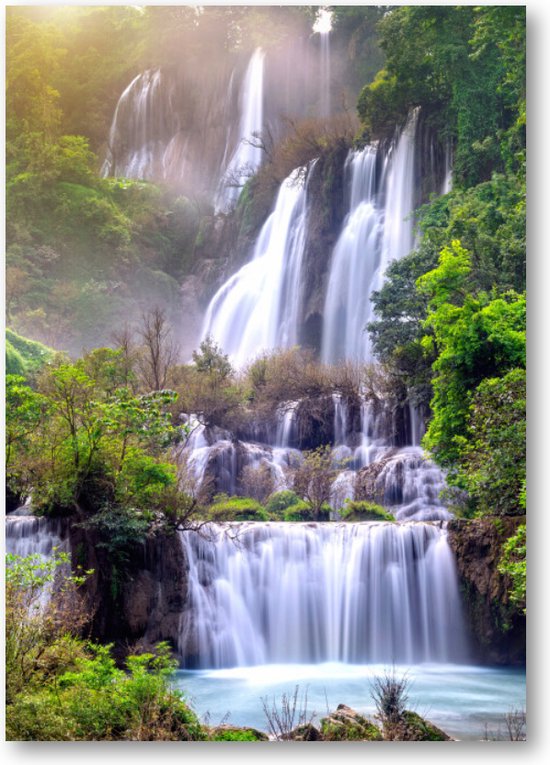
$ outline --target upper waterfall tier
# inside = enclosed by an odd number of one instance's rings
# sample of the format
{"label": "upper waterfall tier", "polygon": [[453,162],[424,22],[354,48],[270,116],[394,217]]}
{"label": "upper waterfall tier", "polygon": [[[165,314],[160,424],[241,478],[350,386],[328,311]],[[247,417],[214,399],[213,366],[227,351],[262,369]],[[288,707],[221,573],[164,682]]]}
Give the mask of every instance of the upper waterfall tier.
{"label": "upper waterfall tier", "polygon": [[239,132],[237,145],[225,169],[218,192],[216,203],[217,210],[226,211],[230,210],[236,202],[240,194],[241,189],[248,177],[254,174],[260,165],[262,158],[262,150],[259,144],[264,125],[264,110],[263,106],[264,96],[264,66],[265,54],[259,47],[251,58],[244,81],[240,98],[240,113]]}
{"label": "upper waterfall tier", "polygon": [[113,116],[102,175],[166,182],[187,194],[204,198],[213,203],[217,212],[227,212],[232,209],[245,182],[260,166],[263,154],[258,142],[267,135],[276,142],[289,134],[291,121],[315,117],[329,117],[334,109],[330,101],[331,55],[326,34],[320,49],[313,37],[288,39],[285,44],[266,51],[257,48],[249,54],[217,51],[198,69],[186,67],[181,61],[139,73],[128,85],[120,96]]}
{"label": "upper waterfall tier", "polygon": [[215,527],[216,539],[211,542],[192,532],[181,532],[181,539],[189,566],[187,607],[182,615],[179,651],[188,666],[223,667],[271,663],[341,661],[355,663],[395,663],[444,662],[465,660],[467,650],[454,559],[447,542],[445,530],[429,524],[248,524],[244,523]]}

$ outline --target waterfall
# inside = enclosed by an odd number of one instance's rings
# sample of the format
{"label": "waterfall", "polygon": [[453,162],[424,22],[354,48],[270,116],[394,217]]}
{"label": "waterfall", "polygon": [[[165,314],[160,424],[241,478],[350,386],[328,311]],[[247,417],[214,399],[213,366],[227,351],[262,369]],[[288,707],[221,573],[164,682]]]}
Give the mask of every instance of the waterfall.
{"label": "waterfall", "polygon": [[340,661],[354,663],[407,663],[456,661],[466,658],[466,646],[454,559],[447,542],[445,529],[429,524],[364,523],[360,524],[260,524],[240,523],[215,527],[216,539],[212,542],[191,531],[179,533],[189,566],[187,586],[188,602],[181,619],[178,651],[187,666],[218,667],[272,663]]}
{"label": "waterfall", "polygon": [[342,360],[361,362],[373,360],[366,325],[374,319],[370,294],[381,287],[387,267],[392,260],[401,258],[412,249],[412,222],[408,219],[413,209],[414,171],[414,141],[419,110],[412,110],[404,129],[383,160],[384,167],[380,184],[377,179],[378,149],[371,145],[358,152],[351,152],[347,161],[347,171],[350,178],[350,197],[349,210],[333,253],[325,299],[321,356],[324,363],[336,363]]}
{"label": "waterfall", "polygon": [[[5,520],[5,542],[6,552],[23,558],[32,555],[37,555],[44,560],[51,559],[55,550],[62,552],[68,552],[68,546],[64,531],[64,522],[60,519],[54,519],[33,516],[23,507],[8,515]],[[48,604],[56,579],[52,581],[45,583],[37,594],[32,606],[33,609],[37,604],[42,610]],[[56,573],[70,575],[70,565],[63,563]]]}
{"label": "waterfall", "polygon": [[244,80],[240,100],[240,112],[239,133],[237,145],[225,170],[224,176],[221,181],[216,202],[216,211],[229,211],[237,201],[242,187],[246,181],[260,166],[262,158],[262,149],[254,143],[263,129],[263,101],[264,61],[265,55],[261,48],[257,48],[251,58]]}
{"label": "waterfall", "polygon": [[266,350],[292,347],[298,340],[299,319],[301,314],[302,262],[305,242],[307,217],[306,198],[307,183],[304,179],[311,171],[312,164],[307,168],[297,168],[281,185],[274,209],[262,228],[255,246],[252,260],[247,263],[218,290],[208,305],[201,338],[212,337],[229,356],[234,365],[241,367]]}
{"label": "waterfall", "polygon": [[38,517],[27,514],[19,514],[17,510],[6,517],[6,552],[22,557],[33,554],[37,554],[46,559],[51,557],[54,549],[65,550],[65,544],[63,540],[63,527],[60,519],[51,519],[44,517]]}
{"label": "waterfall", "polygon": [[[166,148],[162,137],[176,129],[175,116],[171,109],[171,98],[166,95],[162,73],[157,69],[143,72],[134,78],[121,95],[116,107],[109,135],[109,150],[102,168],[103,177],[111,176],[141,179],[152,179],[159,174],[163,163],[163,156]],[[169,151],[173,154],[177,149],[173,144]]]}

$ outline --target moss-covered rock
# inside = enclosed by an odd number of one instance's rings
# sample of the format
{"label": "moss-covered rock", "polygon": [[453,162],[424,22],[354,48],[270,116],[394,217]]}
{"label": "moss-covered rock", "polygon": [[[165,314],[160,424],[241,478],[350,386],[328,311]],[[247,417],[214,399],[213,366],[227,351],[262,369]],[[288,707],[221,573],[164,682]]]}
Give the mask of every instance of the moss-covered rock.
{"label": "moss-covered rock", "polygon": [[432,723],[423,718],[415,712],[405,709],[399,721],[392,723],[388,723],[384,725],[384,739],[394,741],[448,741],[453,739]]}
{"label": "moss-covered rock", "polygon": [[323,736],[317,728],[310,723],[297,726],[289,735],[289,739],[295,741],[319,741],[323,740]]}
{"label": "moss-covered rock", "polygon": [[221,725],[208,730],[208,740],[215,741],[267,741],[269,737],[265,733],[254,728],[246,727],[239,727],[227,725]]}
{"label": "moss-covered rock", "polygon": [[383,739],[381,731],[371,720],[343,704],[340,704],[335,712],[332,712],[328,717],[321,719],[321,732],[325,741],[378,741]]}

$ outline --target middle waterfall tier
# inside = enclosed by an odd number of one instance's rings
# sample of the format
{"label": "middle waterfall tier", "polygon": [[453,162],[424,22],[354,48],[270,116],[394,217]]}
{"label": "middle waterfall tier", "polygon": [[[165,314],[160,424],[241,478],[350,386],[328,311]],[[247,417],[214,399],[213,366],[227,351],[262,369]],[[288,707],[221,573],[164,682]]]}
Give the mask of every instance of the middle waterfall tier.
{"label": "middle waterfall tier", "polygon": [[187,563],[187,603],[181,618],[179,651],[186,667],[225,667],[271,663],[344,661],[350,663],[388,663],[453,662],[467,659],[467,648],[454,561],[444,529],[428,524],[365,523],[361,524],[252,524],[240,523],[214,527],[215,541],[207,540],[194,532],[180,532]]}
{"label": "middle waterfall tier", "polygon": [[[383,146],[368,145],[361,151],[349,151],[344,171],[348,211],[331,257],[329,248],[319,261],[319,254],[308,256],[312,234],[321,223],[311,212],[313,199],[320,189],[310,190],[317,168],[317,160],[293,171],[280,187],[273,211],[259,232],[250,261],[228,278],[210,301],[203,325],[202,337],[212,336],[237,367],[242,367],[262,353],[302,345],[316,345],[324,363],[356,362],[361,363],[373,361],[366,330],[368,322],[374,319],[370,295],[382,286],[386,270],[391,261],[405,257],[413,247],[411,216],[415,205],[415,159],[418,110],[413,110],[401,132],[397,130],[394,140]],[[325,301],[317,339],[306,338],[306,305],[319,304]],[[311,295],[312,288],[324,294]]]}

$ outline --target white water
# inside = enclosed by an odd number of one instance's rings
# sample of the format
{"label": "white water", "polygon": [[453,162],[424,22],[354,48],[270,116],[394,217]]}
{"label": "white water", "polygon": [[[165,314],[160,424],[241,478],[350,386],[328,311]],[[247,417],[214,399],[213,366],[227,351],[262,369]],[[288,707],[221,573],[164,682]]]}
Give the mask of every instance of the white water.
{"label": "white water", "polygon": [[282,184],[273,211],[263,226],[254,249],[253,258],[226,282],[213,297],[208,307],[203,325],[202,338],[212,337],[228,355],[235,366],[240,367],[266,350],[292,347],[298,341],[298,321],[301,307],[302,265],[307,221],[305,176],[307,172],[306,168],[297,168]]}
{"label": "white water", "polygon": [[6,540],[6,552],[22,557],[36,553],[45,559],[52,557],[54,547],[61,551],[65,549],[65,544],[62,538],[62,524],[60,520],[33,516],[27,513],[21,514],[17,510],[5,518]]}
{"label": "white water", "polygon": [[240,99],[240,113],[239,132],[237,145],[226,168],[220,185],[216,202],[216,211],[228,211],[234,206],[247,179],[255,173],[262,161],[262,150],[258,143],[264,126],[263,110],[264,90],[263,86],[264,78],[264,63],[265,55],[261,48],[257,48],[253,54],[249,63],[243,84]]}
{"label": "white water", "polygon": [[442,662],[465,659],[467,651],[454,560],[447,542],[445,530],[435,525],[378,523],[340,524],[240,523],[215,527],[217,541],[206,540],[192,532],[181,532],[181,539],[189,565],[188,586],[189,610],[183,614],[178,648],[187,666],[216,668],[273,663],[341,661],[355,663],[414,663],[426,661]]}
{"label": "white water", "polygon": [[360,152],[352,152],[348,158],[348,171],[351,177],[349,211],[333,253],[323,314],[323,330],[321,356],[324,363],[336,363],[342,360],[364,362],[373,360],[370,341],[366,328],[367,324],[374,319],[373,308],[369,297],[372,292],[381,288],[388,265],[392,260],[401,258],[413,249],[412,222],[408,219],[413,210],[415,137],[418,114],[416,109],[411,114],[398,140],[384,159],[384,167],[381,182],[377,183],[376,173],[378,149],[370,145]]}
{"label": "white water", "polygon": [[[146,71],[134,78],[121,95],[116,107],[109,135],[109,154],[102,168],[102,175],[142,179],[150,179],[158,175],[162,166],[162,159],[166,148],[161,138],[168,122],[176,116],[167,110],[170,100],[163,91],[161,70],[157,69]],[[169,153],[173,154],[176,148],[173,144],[169,149]],[[180,160],[184,151],[180,150]]]}

